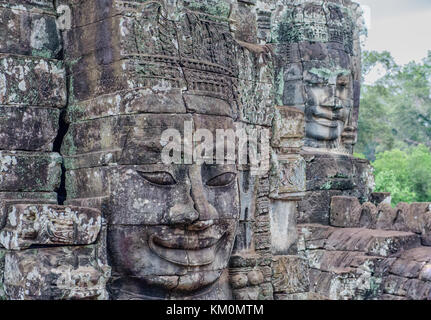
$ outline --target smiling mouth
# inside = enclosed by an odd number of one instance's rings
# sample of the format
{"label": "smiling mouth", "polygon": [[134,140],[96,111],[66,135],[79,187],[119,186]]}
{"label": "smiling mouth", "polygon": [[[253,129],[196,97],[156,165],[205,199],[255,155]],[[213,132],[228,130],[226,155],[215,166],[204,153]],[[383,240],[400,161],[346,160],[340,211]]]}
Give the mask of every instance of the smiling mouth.
{"label": "smiling mouth", "polygon": [[338,121],[336,120],[331,120],[324,118],[314,116],[313,119],[317,124],[327,127],[332,128],[337,128],[338,126]]}
{"label": "smiling mouth", "polygon": [[226,231],[216,236],[199,237],[198,233],[192,233],[189,235],[169,235],[162,238],[155,235],[150,236],[149,241],[149,248],[157,255],[161,258],[175,264],[188,267],[197,267],[211,264],[215,261],[216,255],[222,241],[227,236]]}

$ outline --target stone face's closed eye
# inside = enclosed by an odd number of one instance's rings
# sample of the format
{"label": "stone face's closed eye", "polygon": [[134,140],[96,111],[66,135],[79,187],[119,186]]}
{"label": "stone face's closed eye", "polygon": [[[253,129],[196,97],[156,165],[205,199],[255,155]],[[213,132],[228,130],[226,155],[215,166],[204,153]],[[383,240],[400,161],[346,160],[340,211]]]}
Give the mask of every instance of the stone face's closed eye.
{"label": "stone face's closed eye", "polygon": [[220,187],[229,185],[235,178],[237,174],[229,172],[217,176],[206,182],[207,186],[214,187]]}
{"label": "stone face's closed eye", "polygon": [[151,183],[156,185],[169,186],[177,184],[175,180],[170,173],[166,172],[144,172],[138,171],[138,174],[146,180]]}

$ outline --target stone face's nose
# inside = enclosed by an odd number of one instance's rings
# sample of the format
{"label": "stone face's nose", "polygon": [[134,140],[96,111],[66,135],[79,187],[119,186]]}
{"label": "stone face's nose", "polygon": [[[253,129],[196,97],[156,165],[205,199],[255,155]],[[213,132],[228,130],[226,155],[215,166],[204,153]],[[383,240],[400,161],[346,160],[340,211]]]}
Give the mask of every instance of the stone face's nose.
{"label": "stone face's nose", "polygon": [[207,221],[212,220],[220,218],[219,217],[218,213],[214,206],[209,203],[207,198],[202,179],[201,170],[201,166],[194,165],[189,168],[189,175],[191,183],[191,197],[193,201],[195,210],[199,213],[199,221]]}
{"label": "stone face's nose", "polygon": [[168,224],[173,225],[186,225],[188,230],[200,231],[208,228],[214,224],[214,220],[217,220],[219,217],[218,213],[214,206],[209,203],[205,189],[203,184],[200,165],[191,165],[188,170],[188,182],[186,199],[180,203],[175,204],[170,210],[166,219]]}
{"label": "stone face's nose", "polygon": [[170,209],[167,219],[169,224],[174,225],[184,224],[189,225],[196,221],[199,217],[199,213],[196,211],[191,203],[186,203],[188,204],[177,204]]}

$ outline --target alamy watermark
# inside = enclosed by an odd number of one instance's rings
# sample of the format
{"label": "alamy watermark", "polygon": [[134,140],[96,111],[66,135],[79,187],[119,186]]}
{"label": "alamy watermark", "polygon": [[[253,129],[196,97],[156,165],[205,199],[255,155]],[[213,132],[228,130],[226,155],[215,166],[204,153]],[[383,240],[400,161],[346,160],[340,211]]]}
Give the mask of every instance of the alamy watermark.
{"label": "alamy watermark", "polygon": [[58,15],[57,20],[57,27],[58,29],[63,31],[68,30],[70,30],[72,26],[72,13],[71,8],[67,5],[61,5],[57,7],[56,11]]}
{"label": "alamy watermark", "polygon": [[252,175],[264,175],[268,172],[270,164],[270,134],[269,130],[265,128],[251,129],[238,128],[234,129],[221,129],[211,130],[202,128],[194,130],[192,121],[184,121],[184,132],[182,133],[176,129],[168,129],[163,132],[161,136],[160,142],[163,147],[161,158],[162,162],[167,165],[174,164],[204,164],[214,165],[235,164],[249,168]]}

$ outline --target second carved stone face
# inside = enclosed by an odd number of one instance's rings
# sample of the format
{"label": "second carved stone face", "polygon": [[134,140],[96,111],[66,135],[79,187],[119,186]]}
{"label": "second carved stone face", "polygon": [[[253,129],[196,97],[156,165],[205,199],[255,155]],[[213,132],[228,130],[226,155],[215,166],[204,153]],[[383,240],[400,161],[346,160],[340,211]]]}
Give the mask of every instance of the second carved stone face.
{"label": "second carved stone face", "polygon": [[336,70],[329,74],[325,83],[308,83],[306,87],[307,94],[307,98],[305,110],[306,120],[306,142],[307,146],[321,148],[326,148],[330,149],[339,147],[342,134],[346,127],[350,114],[352,108],[353,100],[352,76],[346,70],[342,71]]}
{"label": "second carved stone face", "polygon": [[112,263],[121,276],[132,278],[141,283],[142,294],[151,295],[148,290],[174,291],[190,293],[206,287],[216,282],[228,264],[234,240],[239,211],[236,166],[203,165],[151,165],[126,167],[113,173],[111,191],[110,226],[108,232],[108,246]]}

